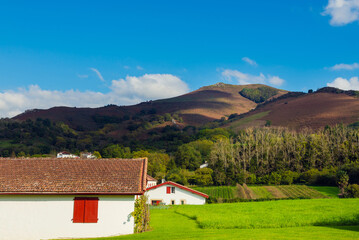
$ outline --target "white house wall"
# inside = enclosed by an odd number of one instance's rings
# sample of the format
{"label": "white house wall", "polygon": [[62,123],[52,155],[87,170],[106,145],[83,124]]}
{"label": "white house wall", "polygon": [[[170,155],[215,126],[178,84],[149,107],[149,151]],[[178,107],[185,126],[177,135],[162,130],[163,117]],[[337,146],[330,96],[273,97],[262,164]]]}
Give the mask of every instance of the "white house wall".
{"label": "white house wall", "polygon": [[[134,223],[133,217],[130,217],[130,213],[134,211],[134,196],[91,196],[99,198],[98,205],[98,223],[72,223],[74,207],[74,200],[75,195],[69,196],[57,196],[39,195],[35,196],[27,195],[0,195],[0,240],[35,240],[42,239],[75,238],[100,237],[133,233]],[[83,195],[75,197],[92,197]]]}
{"label": "white house wall", "polygon": [[185,204],[197,205],[201,205],[205,204],[205,200],[206,201],[204,197],[186,190],[182,189],[178,187],[175,187],[175,193],[173,193],[167,194],[166,191],[167,187],[174,187],[173,185],[167,184],[156,188],[148,190],[146,193],[148,197],[149,201],[148,203],[151,204],[152,200],[161,200],[162,202],[163,203],[167,205],[171,205],[171,201],[173,200],[175,201],[175,205],[179,205],[181,204],[181,200],[185,200]]}

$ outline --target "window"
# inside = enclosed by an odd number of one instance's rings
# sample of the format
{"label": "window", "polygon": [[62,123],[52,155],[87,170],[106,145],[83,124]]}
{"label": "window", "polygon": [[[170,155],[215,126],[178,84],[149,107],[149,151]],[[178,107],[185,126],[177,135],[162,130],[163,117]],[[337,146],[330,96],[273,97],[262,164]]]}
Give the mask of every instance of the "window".
{"label": "window", "polygon": [[183,205],[185,204],[185,200],[182,200],[180,201],[182,206]]}
{"label": "window", "polygon": [[166,191],[167,194],[174,193],[175,193],[175,187],[168,187],[167,186]]}
{"label": "window", "polygon": [[171,205],[175,205],[175,200],[171,200]]}
{"label": "window", "polygon": [[90,197],[75,197],[74,200],[74,208],[73,219],[73,223],[97,223],[98,219],[98,198]]}
{"label": "window", "polygon": [[162,200],[152,200],[151,203],[153,206],[159,206],[162,202]]}

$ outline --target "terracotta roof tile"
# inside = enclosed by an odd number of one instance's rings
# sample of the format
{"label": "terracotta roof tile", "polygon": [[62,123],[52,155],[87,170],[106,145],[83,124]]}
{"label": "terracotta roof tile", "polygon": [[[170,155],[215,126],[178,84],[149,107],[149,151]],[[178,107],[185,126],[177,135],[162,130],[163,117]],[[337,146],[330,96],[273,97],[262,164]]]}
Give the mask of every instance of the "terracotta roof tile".
{"label": "terracotta roof tile", "polygon": [[2,158],[0,161],[0,194],[7,194],[11,193],[18,194],[94,194],[140,194],[144,192],[146,185],[147,159],[99,159],[95,160],[79,159],[43,159],[6,159]]}
{"label": "terracotta roof tile", "polygon": [[158,180],[149,175],[147,175],[147,181],[156,181]]}

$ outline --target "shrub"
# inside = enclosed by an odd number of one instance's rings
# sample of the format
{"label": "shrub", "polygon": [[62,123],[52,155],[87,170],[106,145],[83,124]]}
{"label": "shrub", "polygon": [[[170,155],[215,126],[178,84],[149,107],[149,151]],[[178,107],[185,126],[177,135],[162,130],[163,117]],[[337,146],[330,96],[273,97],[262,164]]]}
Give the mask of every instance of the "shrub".
{"label": "shrub", "polygon": [[311,169],[301,174],[300,179],[301,182],[307,184],[312,185],[316,183],[317,179],[320,174],[318,169]]}
{"label": "shrub", "polygon": [[256,182],[256,175],[254,174],[249,174],[247,177],[246,182],[249,184],[255,184]]}
{"label": "shrub", "polygon": [[298,174],[289,170],[289,171],[284,172],[282,175],[281,180],[281,184],[287,185],[291,185],[293,183],[294,179],[294,177],[298,175]]}
{"label": "shrub", "polygon": [[344,195],[342,195],[346,198],[359,198],[359,185],[357,184],[351,184],[347,186],[344,191]]}
{"label": "shrub", "polygon": [[147,203],[148,197],[144,194],[135,200],[134,213],[133,211],[131,215],[134,217],[135,228],[134,226],[134,232],[137,233],[148,231],[150,228],[149,224],[150,222],[150,215],[149,206]]}
{"label": "shrub", "polygon": [[282,177],[279,173],[275,172],[272,172],[269,177],[269,184],[273,184],[278,185],[281,183],[281,177]]}

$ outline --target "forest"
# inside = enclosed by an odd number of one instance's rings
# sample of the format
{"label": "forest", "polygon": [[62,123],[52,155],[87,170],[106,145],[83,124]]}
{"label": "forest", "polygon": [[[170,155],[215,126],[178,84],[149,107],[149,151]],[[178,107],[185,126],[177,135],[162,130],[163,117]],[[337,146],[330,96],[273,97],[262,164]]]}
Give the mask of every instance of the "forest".
{"label": "forest", "polygon": [[[77,131],[62,123],[54,123],[47,119],[28,120],[21,122],[3,118],[0,122],[0,153],[2,157],[40,157],[55,156],[56,152],[66,150],[78,154],[83,151],[96,151],[99,157],[106,158],[118,158],[149,157],[149,174],[158,179],[164,178],[184,184],[191,184],[201,186],[215,185],[256,184],[286,184],[299,183],[315,185],[337,185],[339,174],[343,172],[347,175],[349,183],[359,183],[359,133],[355,125],[347,126],[342,124],[334,126],[328,126],[323,129],[315,131],[308,129],[297,132],[282,128],[267,127],[261,128],[248,128],[235,133],[226,128],[188,127],[181,129],[174,126],[166,126],[160,131],[143,140],[127,137],[119,141],[106,135],[102,130],[90,132]],[[208,163],[209,168],[199,168],[202,163]]]}

